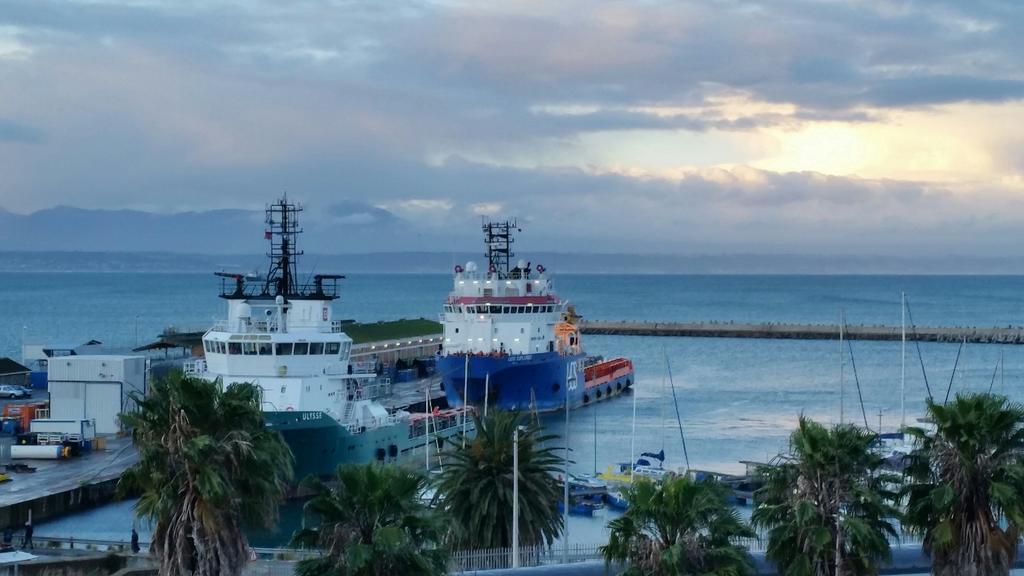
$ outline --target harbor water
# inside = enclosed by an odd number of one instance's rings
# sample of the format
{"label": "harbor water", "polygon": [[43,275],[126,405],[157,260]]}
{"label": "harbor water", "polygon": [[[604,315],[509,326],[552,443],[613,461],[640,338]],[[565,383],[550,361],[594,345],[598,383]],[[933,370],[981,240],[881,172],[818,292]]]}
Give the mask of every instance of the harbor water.
{"label": "harbor water", "polygon": [[[636,418],[635,452],[665,450],[667,466],[692,468],[741,473],[743,460],[766,461],[782,449],[801,414],[824,422],[853,421],[891,432],[901,422],[900,342],[854,342],[840,354],[839,341],[584,336],[587,353],[633,358],[636,369]],[[915,323],[932,326],[1024,326],[1024,277],[730,276],[672,276],[554,275],[556,291],[575,304],[583,318],[609,320],[836,323],[842,309],[849,324],[900,324],[900,290],[906,290]],[[223,313],[223,301],[215,297],[219,284],[210,274],[66,274],[5,274],[0,289],[0,355],[19,359],[22,341],[78,344],[94,338],[116,348],[151,342],[169,324],[188,330],[207,326]],[[909,422],[922,414],[927,396],[925,376],[933,394],[993,389],[1020,401],[1024,346],[969,345],[961,353],[956,374],[952,372],[959,345],[928,343],[907,343],[905,404]],[[421,317],[436,318],[452,279],[439,275],[355,275],[344,281],[341,301],[334,306],[337,317],[366,321]],[[569,429],[573,473],[590,473],[631,457],[633,395],[626,394],[571,413]],[[131,503],[120,503],[39,526],[37,534],[71,534],[83,538],[106,538],[98,531],[131,532]],[[569,531],[571,542],[603,542],[605,518],[574,519]],[[257,538],[263,545],[282,544],[299,521],[297,506],[285,509],[280,531]],[[552,433],[563,434],[563,415],[546,415],[543,420]]]}

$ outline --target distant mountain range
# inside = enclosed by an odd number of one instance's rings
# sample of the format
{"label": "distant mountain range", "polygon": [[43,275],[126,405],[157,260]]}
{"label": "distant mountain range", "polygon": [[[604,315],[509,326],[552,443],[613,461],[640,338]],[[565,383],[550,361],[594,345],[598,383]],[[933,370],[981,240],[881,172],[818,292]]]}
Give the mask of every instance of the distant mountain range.
{"label": "distant mountain range", "polygon": [[[262,247],[265,214],[261,211],[226,209],[200,212],[156,213],[134,210],[93,210],[61,206],[22,215],[0,210],[0,251],[164,252],[186,254],[250,254]],[[305,231],[302,246],[323,253],[345,252],[347,246],[380,246],[386,250],[408,247],[409,237],[418,236],[407,224],[386,210],[354,201],[347,201],[313,212],[304,213],[300,221]]]}
{"label": "distant mountain range", "polygon": [[[263,211],[233,209],[165,214],[131,210],[92,210],[69,207],[57,207],[23,215],[0,210],[0,271],[207,272],[218,270],[239,271],[261,271],[265,268]],[[354,273],[441,273],[469,260],[481,261],[483,249],[474,226],[461,238],[422,230],[383,209],[356,201],[344,201],[323,209],[304,213],[300,222],[304,228],[302,268]],[[726,274],[1024,274],[1024,257],[998,258],[955,256],[917,258],[871,255],[704,254],[700,255],[533,252],[520,249],[520,256],[535,264],[542,263],[554,273]],[[445,252],[443,247],[454,245],[475,251]]]}
{"label": "distant mountain range", "polygon": [[[947,274],[977,274],[1024,275],[1024,259],[932,258],[909,259],[881,256],[847,257],[837,256],[765,255],[669,255],[534,253],[528,256],[533,265],[543,264],[553,273],[632,274],[869,274],[892,275]],[[217,271],[262,272],[266,266],[266,257],[261,254],[190,254],[159,252],[142,252],[0,251],[0,272],[208,272]],[[378,253],[337,255],[306,254],[300,262],[300,268],[351,274],[364,273],[448,273],[456,264],[472,260],[479,262],[484,258],[478,253],[382,252]]]}

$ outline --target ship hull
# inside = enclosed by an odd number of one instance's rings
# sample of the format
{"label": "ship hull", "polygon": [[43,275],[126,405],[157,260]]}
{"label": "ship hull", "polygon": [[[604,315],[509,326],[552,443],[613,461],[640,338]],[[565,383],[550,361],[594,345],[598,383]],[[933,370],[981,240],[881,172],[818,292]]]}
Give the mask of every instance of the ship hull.
{"label": "ship hull", "polygon": [[571,409],[583,405],[584,385],[583,354],[563,355],[555,351],[535,354],[515,355],[469,355],[469,377],[466,381],[466,355],[442,355],[437,358],[437,367],[450,406],[464,406],[463,394],[465,390],[470,405],[482,407],[486,400],[488,405],[506,410],[526,410],[549,411],[564,409],[567,396]]}
{"label": "ship hull", "polygon": [[[371,462],[425,467],[426,447],[429,438],[431,452],[436,453],[438,444],[462,432],[461,416],[431,420],[429,437],[425,434],[425,421],[400,420],[394,424],[372,429],[352,429],[340,425],[332,418],[322,412],[312,411],[264,412],[266,425],[280,433],[294,456],[294,481],[298,483],[308,476],[332,477],[340,464],[363,464]],[[466,427],[473,427],[470,420]]]}

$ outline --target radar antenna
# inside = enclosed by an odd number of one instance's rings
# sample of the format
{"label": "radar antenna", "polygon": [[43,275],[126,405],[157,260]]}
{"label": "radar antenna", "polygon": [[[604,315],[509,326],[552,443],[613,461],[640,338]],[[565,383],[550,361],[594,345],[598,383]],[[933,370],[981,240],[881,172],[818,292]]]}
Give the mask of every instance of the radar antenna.
{"label": "radar antenna", "polygon": [[312,284],[307,280],[304,284],[298,276],[298,258],[305,253],[297,248],[297,238],[303,231],[298,225],[298,213],[304,210],[301,206],[288,201],[287,195],[266,207],[264,239],[270,242],[270,248],[266,255],[270,261],[269,270],[265,277],[248,277],[242,274],[223,272],[216,273],[221,279],[221,297],[227,299],[242,299],[273,300],[280,296],[286,299],[336,300],[338,296],[337,281],[345,277],[337,274],[312,274]]}
{"label": "radar antenna", "polygon": [[482,228],[484,233],[487,250],[485,255],[489,265],[489,271],[497,274],[500,279],[509,277],[511,259],[515,256],[511,249],[514,239],[513,233],[521,231],[518,227],[516,219],[497,222],[490,221],[484,218]]}
{"label": "radar antenna", "polygon": [[263,290],[264,294],[274,296],[281,295],[287,297],[298,295],[297,276],[298,257],[304,252],[297,249],[297,236],[303,231],[298,226],[297,216],[302,210],[301,206],[288,202],[286,195],[276,202],[267,206],[265,222],[267,226],[264,237],[270,241],[270,250],[267,254],[271,262]]}

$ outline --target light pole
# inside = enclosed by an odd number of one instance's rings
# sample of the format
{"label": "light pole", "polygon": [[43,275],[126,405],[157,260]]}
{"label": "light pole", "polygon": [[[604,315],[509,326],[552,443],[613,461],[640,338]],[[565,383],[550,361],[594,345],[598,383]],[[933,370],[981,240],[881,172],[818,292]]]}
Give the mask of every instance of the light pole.
{"label": "light pole", "polygon": [[464,375],[464,387],[462,400],[463,402],[462,425],[462,447],[465,448],[467,425],[467,411],[469,406],[468,397],[469,364],[470,359],[468,351],[465,358]]}
{"label": "light pole", "polygon": [[519,568],[519,489],[518,472],[519,450],[519,433],[522,426],[517,425],[514,430],[513,457],[513,514],[512,537],[512,569]]}

